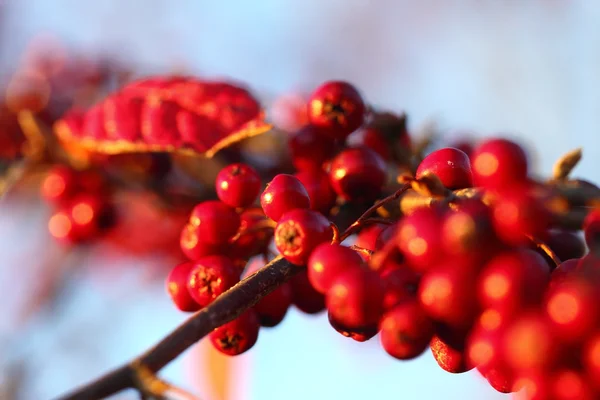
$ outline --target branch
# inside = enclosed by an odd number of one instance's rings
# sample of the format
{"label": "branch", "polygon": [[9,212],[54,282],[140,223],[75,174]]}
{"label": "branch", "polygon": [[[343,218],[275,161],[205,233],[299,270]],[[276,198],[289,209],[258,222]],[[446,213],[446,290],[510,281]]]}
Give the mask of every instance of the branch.
{"label": "branch", "polygon": [[220,296],[211,304],[195,314],[152,348],[131,362],[84,386],[58,399],[65,400],[87,400],[104,398],[125,389],[135,387],[140,366],[152,373],[156,373],[194,344],[206,336],[216,328],[235,319],[248,309],[257,303],[268,294],[302,270],[302,267],[294,265],[281,258],[276,258],[257,272],[243,280]]}

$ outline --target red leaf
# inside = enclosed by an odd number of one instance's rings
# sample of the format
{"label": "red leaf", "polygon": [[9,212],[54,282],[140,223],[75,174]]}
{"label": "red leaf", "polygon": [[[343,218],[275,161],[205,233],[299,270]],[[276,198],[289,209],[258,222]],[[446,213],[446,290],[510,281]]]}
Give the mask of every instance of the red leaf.
{"label": "red leaf", "polygon": [[272,127],[264,121],[264,115],[257,100],[245,89],[223,82],[210,82],[184,77],[153,77],[131,83],[83,113],[77,110],[71,111],[55,124],[55,131],[60,140],[67,142],[76,142],[88,150],[111,154],[138,152],[190,151],[211,157],[218,151],[240,140],[266,132]]}

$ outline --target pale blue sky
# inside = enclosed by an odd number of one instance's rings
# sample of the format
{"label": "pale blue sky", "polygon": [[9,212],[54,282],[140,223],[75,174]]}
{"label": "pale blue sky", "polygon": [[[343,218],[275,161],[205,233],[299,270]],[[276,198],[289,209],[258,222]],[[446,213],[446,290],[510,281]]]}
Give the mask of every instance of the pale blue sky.
{"label": "pale blue sky", "polygon": [[[600,175],[596,166],[600,153],[597,136],[600,119],[600,3],[581,1],[546,1],[508,2],[489,1],[307,0],[258,0],[254,1],[162,0],[5,0],[11,7],[2,33],[9,45],[2,48],[0,65],[6,66],[13,62],[29,38],[43,31],[51,32],[77,47],[92,52],[108,52],[156,73],[184,65],[191,71],[210,77],[230,77],[246,82],[267,99],[290,90],[309,89],[325,79],[347,79],[355,83],[371,103],[408,112],[413,128],[434,117],[443,129],[473,129],[483,135],[506,131],[537,147],[536,170],[547,174],[556,158],[571,148],[584,146],[584,159],[576,174],[597,181]],[[400,398],[407,399],[502,399],[475,372],[454,377],[438,368],[429,353],[413,362],[398,362],[385,355],[374,340],[365,344],[353,343],[332,331],[323,317],[311,318],[292,312],[282,326],[272,331],[262,331],[258,346],[239,362],[249,365],[250,376],[241,377],[239,400]],[[48,334],[37,337],[28,354],[38,352],[38,378],[31,382],[30,398],[48,398],[135,355],[170,330],[182,318],[170,305],[160,283],[137,293],[129,293],[127,287],[143,279],[140,271],[101,286],[84,280],[76,286],[60,315],[41,325]],[[5,244],[26,208],[15,205],[9,210],[0,208],[0,242]],[[0,267],[0,278],[11,280],[9,260],[17,260],[30,250],[31,243],[12,245]],[[183,360],[165,370],[166,377],[187,387],[201,387],[200,378],[191,382],[182,372]],[[78,341],[82,351],[68,350],[75,330],[85,327],[94,334]],[[44,226],[43,212],[29,223]],[[122,307],[124,295],[129,307]]]}

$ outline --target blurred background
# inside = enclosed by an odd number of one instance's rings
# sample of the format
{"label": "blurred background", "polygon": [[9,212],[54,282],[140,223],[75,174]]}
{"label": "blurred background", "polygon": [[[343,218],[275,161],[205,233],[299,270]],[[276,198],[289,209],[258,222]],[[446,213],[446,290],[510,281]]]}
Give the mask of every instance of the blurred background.
{"label": "blurred background", "polygon": [[[348,0],[260,0],[252,2],[229,0],[109,0],[97,1],[53,0],[5,0],[0,3],[0,71],[7,78],[18,68],[32,43],[52,51],[61,48],[93,60],[101,59],[139,74],[184,72],[208,78],[230,78],[247,84],[269,109],[281,94],[308,92],[327,79],[343,79],[354,83],[373,105],[408,114],[410,128],[416,132],[433,121],[449,142],[465,134],[485,136],[501,132],[516,136],[531,149],[536,173],[549,175],[553,162],[568,149],[584,147],[584,157],[574,175],[593,181],[599,181],[600,71],[600,2],[587,1],[530,0],[517,2],[489,0],[456,1]],[[0,323],[0,399],[50,399],[118,365],[149,347],[187,317],[173,307],[164,289],[164,279],[174,262],[173,257],[146,252],[124,255],[106,245],[68,254],[51,240],[46,227],[51,210],[35,196],[10,196],[0,204],[0,291],[3,295]],[[343,338],[328,326],[326,315],[308,316],[291,309],[283,324],[271,330],[261,329],[258,345],[249,352],[234,359],[224,359],[203,342],[163,370],[161,376],[198,394],[203,399],[353,399],[395,397],[406,399],[503,399],[475,372],[454,376],[439,369],[429,352],[413,362],[399,362],[386,355],[374,339],[361,345]],[[135,392],[124,392],[115,399],[137,399]]]}

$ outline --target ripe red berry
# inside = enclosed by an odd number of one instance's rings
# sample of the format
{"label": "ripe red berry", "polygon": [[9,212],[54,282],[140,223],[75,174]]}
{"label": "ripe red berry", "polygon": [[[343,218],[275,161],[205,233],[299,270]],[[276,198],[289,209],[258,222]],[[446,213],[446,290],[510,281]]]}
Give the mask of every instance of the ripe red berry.
{"label": "ripe red berry", "polygon": [[69,212],[65,210],[59,210],[53,214],[50,218],[48,222],[48,229],[51,235],[57,240],[67,245],[70,244],[76,243],[80,240],[76,232],[73,227],[73,222]]}
{"label": "ripe red berry", "polygon": [[510,322],[506,328],[502,342],[502,350],[503,360],[513,369],[519,371],[539,370],[543,367],[550,367],[555,360],[556,352],[558,345],[548,322],[541,314],[535,313],[527,313],[520,316],[515,320]]}
{"label": "ripe red berry", "polygon": [[344,246],[337,244],[323,243],[316,247],[310,256],[307,266],[307,271],[309,280],[314,288],[321,293],[326,293],[329,289],[332,283],[340,273],[355,268],[361,268],[362,264],[362,260],[356,251]]}
{"label": "ripe red berry", "polygon": [[404,265],[399,264],[397,268],[390,268],[384,269],[381,273],[381,277],[384,288],[384,293],[383,306],[386,311],[391,309],[407,300],[416,298],[417,289],[419,284],[420,276],[411,269]]}
{"label": "ripe red berry", "polygon": [[510,372],[507,368],[497,367],[486,369],[485,374],[482,373],[492,388],[501,393],[511,393],[514,385],[514,378]]}
{"label": "ripe red berry", "polygon": [[457,328],[470,326],[475,318],[477,310],[475,289],[476,285],[476,272],[473,268],[450,261],[437,266],[426,272],[420,281],[418,297],[421,305],[424,310],[431,318]]}
{"label": "ripe red berry", "polygon": [[430,348],[435,360],[442,369],[448,372],[457,374],[465,372],[473,368],[467,366],[464,352],[464,348],[457,348],[451,345],[435,334],[430,343]]}
{"label": "ripe red berry", "polygon": [[191,312],[199,310],[201,307],[191,296],[187,288],[187,284],[190,273],[195,264],[191,262],[185,262],[174,267],[169,274],[166,281],[166,285],[167,291],[173,302],[178,309],[185,312]]}
{"label": "ripe red berry", "polygon": [[547,294],[545,304],[545,310],[555,332],[563,340],[569,342],[579,342],[583,340],[594,331],[600,327],[600,312],[597,306],[600,296],[600,292],[594,283],[577,276],[566,277],[562,282],[555,283]]}
{"label": "ripe red berry", "polygon": [[387,353],[396,358],[402,360],[409,360],[417,357],[425,351],[433,336],[434,332],[434,324],[415,301],[408,301],[397,306],[385,314],[381,320],[380,325],[380,337],[382,346]]}
{"label": "ripe red berry", "polygon": [[333,234],[329,220],[321,214],[315,211],[304,209],[295,209],[284,214],[279,220],[275,229],[274,236],[275,245],[281,255],[293,264],[301,265],[305,265],[313,250],[321,243],[332,241]]}
{"label": "ripe red berry", "polygon": [[203,242],[217,245],[227,243],[238,231],[240,224],[240,217],[233,209],[220,201],[211,200],[199,203],[192,211],[189,222],[196,230],[199,237]]}
{"label": "ripe red berry", "polygon": [[336,156],[332,161],[329,173],[329,177],[332,187],[337,194],[345,200],[350,201],[371,201],[375,199],[379,196],[387,178],[387,168],[383,159],[376,153],[372,150],[364,147],[357,147],[355,148],[347,148]]}
{"label": "ripe red berry", "polygon": [[[377,241],[380,234],[390,225],[380,224],[373,224],[361,230],[357,235],[355,245],[362,248],[369,250],[374,251],[381,247],[377,247]],[[391,230],[389,240],[394,236],[394,232]]]}
{"label": "ripe red berry", "polygon": [[379,276],[376,272],[367,269],[359,268],[351,268],[337,275],[332,282],[326,294],[326,302],[327,308],[333,319],[341,324],[350,328],[359,328],[369,326],[377,323],[383,312],[383,285]]}
{"label": "ripe red berry", "polygon": [[63,204],[71,198],[77,192],[77,176],[74,170],[65,166],[56,166],[49,170],[41,185],[41,196],[47,201],[53,204]]}
{"label": "ripe red berry", "polygon": [[481,313],[474,326],[471,330],[466,341],[466,358],[468,367],[477,367],[485,377],[485,372],[490,369],[501,361],[502,357],[501,347],[503,335],[508,319],[496,309],[487,309]]}
{"label": "ripe red berry", "polygon": [[431,153],[422,160],[417,169],[416,174],[417,180],[427,173],[431,173],[437,176],[445,187],[452,190],[458,189],[467,188],[472,186],[472,175],[470,161],[468,155],[459,149],[451,148],[444,148]]}
{"label": "ripe red berry", "polygon": [[325,299],[324,295],[316,291],[309,282],[308,276],[306,271],[303,271],[292,278],[289,282],[292,292],[292,302],[299,310],[307,314],[317,314],[325,309]]}
{"label": "ripe red berry", "polygon": [[324,132],[314,126],[308,125],[290,137],[288,144],[291,160],[294,166],[298,171],[315,170],[322,170],[323,164],[333,155],[335,148],[335,141]]}
{"label": "ripe red berry", "polygon": [[259,175],[255,169],[246,164],[241,163],[237,163],[224,167],[217,175],[215,185],[217,195],[222,202],[231,207],[246,207],[252,204],[256,200],[261,188],[261,180]]}
{"label": "ripe red berry", "polygon": [[549,289],[558,284],[562,282],[579,270],[579,266],[581,259],[577,258],[564,261],[553,270],[551,275],[551,279],[549,285]]}
{"label": "ripe red berry", "polygon": [[336,203],[336,194],[331,186],[328,175],[322,171],[314,171],[303,171],[296,174],[295,175],[304,186],[310,198],[310,209],[323,213],[324,215],[328,215],[331,209]]}
{"label": "ripe red berry", "polygon": [[233,356],[241,354],[252,348],[257,341],[260,327],[258,319],[254,310],[250,309],[234,320],[221,326],[210,333],[209,337],[215,348],[226,355]]}
{"label": "ripe red berry", "polygon": [[586,249],[584,241],[574,232],[562,230],[549,230],[546,240],[546,244],[552,249],[561,261],[565,261],[571,259],[581,258],[585,255]]}
{"label": "ripe red berry", "polygon": [[331,326],[339,333],[344,337],[348,337],[358,342],[364,342],[370,339],[377,334],[378,330],[377,324],[372,325],[361,328],[349,328],[340,323],[334,319],[330,312],[328,313],[328,319]]}
{"label": "ripe red berry", "polygon": [[512,392],[515,392],[515,400],[546,400],[550,398],[550,389],[548,382],[548,377],[546,371],[529,371],[525,373],[520,373],[518,377],[515,380],[512,388]]}
{"label": "ripe red berry", "polygon": [[368,127],[356,131],[348,137],[347,144],[352,147],[356,147],[363,146],[371,149],[379,154],[383,160],[387,161],[391,160],[392,156],[391,146],[390,143],[380,131],[374,127]]}
{"label": "ripe red berry", "polygon": [[344,139],[351,133],[361,126],[364,120],[366,109],[364,102],[360,94],[355,87],[346,82],[340,81],[330,81],[325,83],[316,89],[309,98],[308,109],[309,120],[312,125],[322,128],[332,137],[338,139]]}
{"label": "ripe red berry", "polygon": [[240,236],[235,238],[232,244],[232,251],[236,258],[247,259],[252,256],[265,253],[273,234],[272,228],[268,228],[264,225],[268,220],[261,208],[250,208],[243,211],[240,215]]}
{"label": "ripe red berry", "polygon": [[[288,283],[284,283],[266,296],[253,307],[259,319],[260,325],[266,327],[273,327],[282,322],[292,301],[292,293],[290,285]],[[246,277],[252,274],[264,266],[263,262],[251,262],[242,277]]]}
{"label": "ripe red berry", "polygon": [[584,221],[583,227],[585,238],[587,245],[591,252],[598,253],[600,252],[600,210],[596,209],[590,212],[587,216]]}
{"label": "ripe red berry", "polygon": [[527,156],[524,150],[518,144],[506,139],[489,139],[477,146],[472,156],[472,170],[475,185],[493,189],[497,189],[514,186],[515,184],[526,181],[528,171],[528,167]]}
{"label": "ripe red berry", "polygon": [[542,297],[550,278],[550,270],[544,259],[538,254],[529,250],[520,250],[501,253],[495,256],[490,262],[485,265],[478,278],[478,299],[483,307],[493,307],[507,314],[511,314],[527,305],[534,304],[540,301]]}
{"label": "ripe red berry", "polygon": [[589,378],[584,375],[583,371],[575,369],[560,369],[552,374],[548,380],[553,400],[593,400],[599,398],[591,386],[593,382]]}
{"label": "ripe red berry", "polygon": [[530,194],[528,186],[515,186],[512,190],[502,192],[492,206],[492,219],[494,228],[498,237],[508,244],[521,245],[529,243],[527,236],[539,237],[545,233],[549,226],[551,218],[550,214],[541,201]]}
{"label": "ripe red berry", "polygon": [[591,383],[595,386],[597,390],[600,389],[600,330],[598,330],[586,340],[586,341],[582,351],[582,361],[587,375]]}
{"label": "ripe red berry", "polygon": [[396,238],[398,246],[410,266],[418,272],[423,272],[427,270],[443,257],[442,245],[440,232],[441,228],[441,219],[437,210],[430,208],[423,208],[417,210],[412,214],[403,218],[398,225]]}
{"label": "ripe red berry", "polygon": [[297,178],[291,175],[284,174],[280,174],[275,176],[265,189],[261,196],[261,205],[265,215],[275,221],[279,221],[282,215],[287,212],[296,209],[306,209],[310,208],[310,198],[305,188]]}
{"label": "ripe red berry", "polygon": [[207,256],[195,261],[188,279],[188,290],[192,298],[203,307],[208,305],[220,295],[238,282],[240,277],[239,270],[229,258],[217,255]]}
{"label": "ripe red berry", "polygon": [[187,258],[191,260],[197,260],[203,257],[210,255],[227,254],[229,244],[223,243],[215,244],[211,243],[207,243],[201,240],[197,227],[188,222],[182,230],[180,238],[180,246],[182,251]]}

